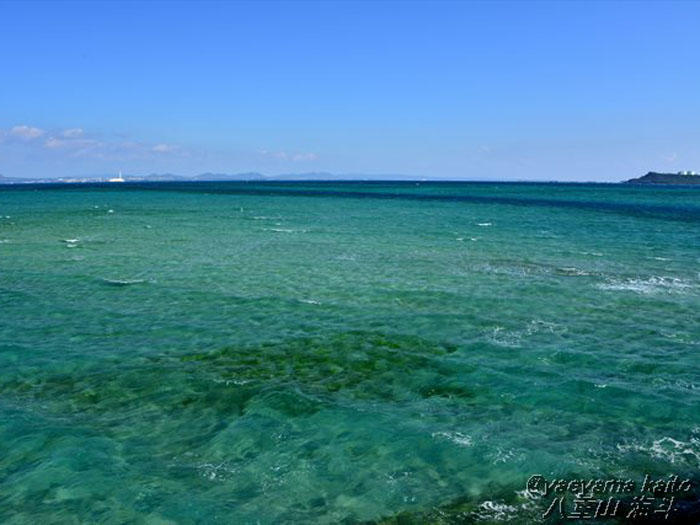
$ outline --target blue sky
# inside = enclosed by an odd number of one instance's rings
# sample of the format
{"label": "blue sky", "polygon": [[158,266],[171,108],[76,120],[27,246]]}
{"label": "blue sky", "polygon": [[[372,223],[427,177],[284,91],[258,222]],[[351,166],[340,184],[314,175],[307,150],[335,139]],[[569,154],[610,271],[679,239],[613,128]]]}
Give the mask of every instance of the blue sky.
{"label": "blue sky", "polygon": [[642,2],[427,2],[196,2],[0,2],[0,175],[52,177],[112,173],[170,172],[185,175],[200,173],[258,171],[268,174],[325,171],[336,173],[407,174],[430,178],[576,180],[618,181],[650,171],[700,170],[700,2]]}

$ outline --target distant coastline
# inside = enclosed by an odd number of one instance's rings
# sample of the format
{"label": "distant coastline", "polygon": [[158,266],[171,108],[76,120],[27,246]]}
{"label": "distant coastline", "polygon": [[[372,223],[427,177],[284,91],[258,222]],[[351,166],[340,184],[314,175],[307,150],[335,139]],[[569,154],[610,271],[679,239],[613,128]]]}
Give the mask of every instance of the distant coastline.
{"label": "distant coastline", "polygon": [[[320,182],[331,181],[335,182],[350,181],[364,182],[371,181],[381,182],[390,181],[427,182],[433,180],[420,175],[392,174],[376,174],[348,173],[338,174],[326,172],[310,172],[267,175],[257,172],[227,173],[215,173],[208,172],[197,175],[187,176],[166,173],[154,173],[146,175],[126,174],[117,176],[113,174],[62,177],[51,178],[47,177],[8,177],[0,174],[0,185],[31,184],[82,184],[108,183],[117,185],[121,183],[154,182],[292,182],[298,181],[313,182]],[[455,182],[461,181],[455,178]]]}
{"label": "distant coastline", "polygon": [[325,172],[314,172],[267,175],[257,172],[231,173],[233,174],[208,172],[192,176],[185,176],[168,173],[161,174],[135,175],[121,175],[117,177],[113,174],[48,178],[26,178],[0,176],[0,185],[25,184],[55,184],[59,183],[72,184],[81,184],[108,183],[117,185],[121,183],[138,182],[222,182],[227,181],[236,182],[255,182],[310,181],[318,182],[325,181],[402,181],[421,182],[430,180],[423,176],[399,174],[336,174]]}
{"label": "distant coastline", "polygon": [[117,175],[111,174],[47,178],[35,177],[8,177],[0,174],[0,186],[46,184],[56,185],[65,184],[69,185],[80,184],[106,184],[118,186],[123,183],[153,183],[228,182],[253,182],[257,183],[294,182],[371,182],[375,183],[394,182],[427,183],[506,183],[521,184],[525,183],[540,184],[601,184],[605,185],[634,184],[700,185],[700,175],[692,172],[664,173],[650,172],[640,177],[618,182],[585,181],[537,180],[510,179],[502,180],[478,179],[428,178],[424,176],[399,174],[364,174],[360,173],[340,174],[325,172],[315,172],[266,175],[258,172],[228,173],[206,173],[190,176],[176,175],[171,173],[140,175]]}

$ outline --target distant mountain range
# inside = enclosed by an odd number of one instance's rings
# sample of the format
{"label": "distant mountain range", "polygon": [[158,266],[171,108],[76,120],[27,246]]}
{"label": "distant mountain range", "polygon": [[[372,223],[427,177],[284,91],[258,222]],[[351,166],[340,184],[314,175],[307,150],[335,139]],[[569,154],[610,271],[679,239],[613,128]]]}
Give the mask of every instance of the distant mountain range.
{"label": "distant mountain range", "polygon": [[[409,175],[391,174],[370,175],[364,174],[334,174],[326,172],[315,172],[292,174],[284,174],[269,176],[256,172],[249,172],[233,174],[207,172],[193,176],[183,176],[169,173],[142,175],[122,175],[124,182],[206,181],[278,181],[305,180],[310,181],[333,180],[427,180],[423,177]],[[108,182],[116,176],[112,175],[102,175],[50,178],[16,178],[0,175],[0,184],[60,183],[85,183]]]}
{"label": "distant mountain range", "polygon": [[692,184],[700,184],[700,175],[691,172],[669,173],[649,172],[643,176],[625,181],[626,183],[641,184],[679,184],[683,185]]}

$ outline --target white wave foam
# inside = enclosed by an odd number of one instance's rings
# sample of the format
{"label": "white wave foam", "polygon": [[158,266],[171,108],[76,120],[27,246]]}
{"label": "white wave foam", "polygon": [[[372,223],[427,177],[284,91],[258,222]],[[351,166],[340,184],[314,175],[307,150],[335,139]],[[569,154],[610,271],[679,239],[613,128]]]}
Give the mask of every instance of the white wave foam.
{"label": "white wave foam", "polygon": [[525,489],[519,491],[515,491],[515,493],[518,497],[523,499],[526,500],[530,500],[537,501],[540,499],[540,495],[534,494],[529,491]]}
{"label": "white wave foam", "polygon": [[431,437],[436,438],[441,438],[446,439],[454,443],[465,447],[472,446],[473,440],[469,435],[458,432],[449,432],[444,431],[440,432],[435,432],[431,434]]}
{"label": "white wave foam", "polygon": [[512,520],[519,511],[519,507],[489,500],[486,501],[481,503],[477,510],[474,511],[474,517],[479,520],[490,521],[501,521]]}
{"label": "white wave foam", "polygon": [[521,266],[509,265],[495,265],[490,263],[486,263],[476,267],[477,270],[497,275],[522,276],[528,276],[531,272],[526,268]]}
{"label": "white wave foam", "polygon": [[500,346],[509,347],[520,347],[522,336],[521,332],[517,331],[506,331],[504,327],[499,326],[494,328],[489,338],[492,342]]}
{"label": "white wave foam", "polygon": [[541,514],[540,506],[541,502],[539,496],[529,493],[527,490],[515,491],[518,502],[515,504],[509,505],[501,501],[486,500],[479,505],[471,514],[476,522],[485,522],[489,523],[502,522],[532,523],[537,521]]}
{"label": "white wave foam", "polygon": [[554,323],[535,319],[530,321],[527,328],[527,335],[533,334],[538,332],[557,333],[561,333],[567,330],[566,329]]}
{"label": "white wave foam", "polygon": [[538,320],[531,320],[523,329],[508,331],[503,326],[498,326],[494,328],[488,338],[494,343],[500,346],[516,348],[521,346],[521,342],[523,338],[539,333],[562,334],[566,329],[554,323]]}
{"label": "white wave foam", "polygon": [[655,387],[664,388],[687,390],[691,390],[692,391],[700,389],[700,385],[694,383],[681,378],[671,379],[667,379],[659,377],[655,377],[652,382]]}
{"label": "white wave foam", "polygon": [[213,382],[219,384],[224,384],[225,386],[236,385],[244,385],[249,383],[253,381],[252,380],[242,379],[213,379]]}
{"label": "white wave foam", "polygon": [[666,338],[682,344],[686,344],[695,346],[700,345],[700,341],[694,340],[690,338],[687,334],[671,333],[665,332],[662,331],[662,335]]}
{"label": "white wave foam", "polygon": [[682,279],[672,277],[654,276],[647,279],[608,280],[608,282],[597,285],[598,288],[603,290],[624,291],[629,291],[644,294],[650,294],[663,292],[670,293],[684,293],[693,288],[697,288],[697,285]]}
{"label": "white wave foam", "polygon": [[268,231],[286,233],[304,233],[308,231],[304,229],[295,230],[295,229],[274,228],[264,228],[264,231]]}
{"label": "white wave foam", "polygon": [[230,466],[223,462],[219,464],[205,463],[197,465],[196,468],[203,477],[212,481],[229,478],[233,474],[237,472],[237,469]]}
{"label": "white wave foam", "polygon": [[587,271],[574,267],[562,267],[557,269],[557,273],[561,275],[572,276],[586,276],[591,274]]}
{"label": "white wave foam", "polygon": [[125,286],[142,283],[147,281],[144,279],[113,279],[103,278],[102,281],[106,284],[117,286]]}
{"label": "white wave foam", "polygon": [[486,222],[482,223],[477,223],[477,225],[481,227],[485,227],[492,226],[492,223],[490,222]]}
{"label": "white wave foam", "polygon": [[696,437],[692,437],[686,442],[669,437],[663,437],[663,438],[653,441],[651,445],[636,442],[625,444],[618,444],[617,447],[620,452],[639,452],[647,454],[655,458],[667,461],[673,464],[679,463],[688,462],[697,466],[697,462],[700,461],[700,439]]}
{"label": "white wave foam", "polygon": [[522,458],[522,454],[514,449],[507,449],[497,448],[495,452],[488,455],[489,459],[490,459],[492,464],[507,463],[514,461],[518,459]]}

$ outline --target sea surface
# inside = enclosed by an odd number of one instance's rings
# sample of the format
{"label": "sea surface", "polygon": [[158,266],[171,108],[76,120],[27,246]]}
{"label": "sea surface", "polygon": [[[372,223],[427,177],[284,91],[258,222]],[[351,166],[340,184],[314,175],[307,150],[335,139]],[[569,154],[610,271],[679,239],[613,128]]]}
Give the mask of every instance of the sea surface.
{"label": "sea surface", "polygon": [[700,466],[700,189],[685,187],[578,184],[459,183],[226,183],[0,186],[0,522],[16,524],[59,523],[244,523],[483,522],[532,523],[544,510],[524,489],[528,478],[634,478],[675,474],[697,479]]}

